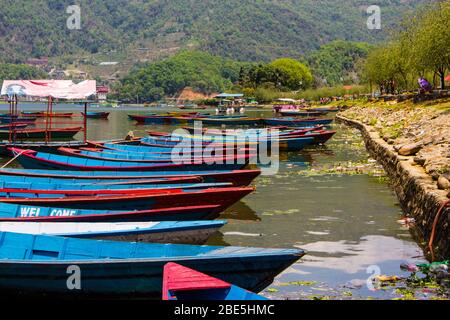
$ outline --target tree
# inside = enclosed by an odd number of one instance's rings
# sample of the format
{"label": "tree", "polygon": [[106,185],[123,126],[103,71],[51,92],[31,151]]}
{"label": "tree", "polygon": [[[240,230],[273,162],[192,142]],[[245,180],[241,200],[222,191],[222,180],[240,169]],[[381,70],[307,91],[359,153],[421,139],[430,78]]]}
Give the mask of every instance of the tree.
{"label": "tree", "polygon": [[305,65],[298,61],[294,59],[286,58],[282,58],[273,61],[267,66],[272,69],[274,80],[277,87],[281,86],[287,88],[291,90],[296,90],[308,88],[312,84],[313,78],[310,69]]}
{"label": "tree", "polygon": [[321,48],[311,54],[308,59],[311,66],[314,72],[314,76],[318,79],[317,83],[325,83],[332,86],[342,84],[347,77],[356,71],[356,63],[361,59],[366,58],[371,47],[370,45],[366,43],[338,40],[329,43],[320,47]]}
{"label": "tree", "polygon": [[411,19],[406,33],[402,34],[402,40],[410,47],[410,58],[417,72],[421,74],[428,70],[433,72],[440,78],[441,89],[445,89],[445,72],[450,69],[450,1],[443,1],[429,5],[424,11],[420,12],[415,19]]}

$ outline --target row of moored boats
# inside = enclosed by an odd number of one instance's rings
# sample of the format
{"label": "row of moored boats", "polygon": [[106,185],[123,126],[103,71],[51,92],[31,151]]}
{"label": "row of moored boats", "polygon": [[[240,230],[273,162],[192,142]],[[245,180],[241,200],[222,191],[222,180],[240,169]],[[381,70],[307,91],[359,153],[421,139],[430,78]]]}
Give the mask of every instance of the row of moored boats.
{"label": "row of moored boats", "polygon": [[[244,136],[219,129],[209,129],[198,134],[194,128],[185,128],[186,135],[176,136],[160,132],[150,132],[145,138],[122,141],[91,142],[90,146],[76,149],[60,148],[54,153],[16,148],[8,149],[25,169],[0,169],[0,292],[38,295],[44,291],[46,295],[93,297],[137,297],[175,299],[265,299],[251,292],[259,292],[272,282],[274,277],[303,256],[305,252],[299,249],[276,249],[203,245],[209,237],[226,224],[226,220],[214,220],[223,211],[253,191],[252,182],[260,174],[260,170],[247,167],[263,144],[279,143],[281,150],[299,150],[308,145],[326,142],[335,132],[323,127],[324,123],[318,122],[302,127],[287,127],[280,125],[269,130],[256,129]],[[68,286],[69,277],[79,272],[80,286]],[[176,148],[183,150],[183,162],[173,160]]]}

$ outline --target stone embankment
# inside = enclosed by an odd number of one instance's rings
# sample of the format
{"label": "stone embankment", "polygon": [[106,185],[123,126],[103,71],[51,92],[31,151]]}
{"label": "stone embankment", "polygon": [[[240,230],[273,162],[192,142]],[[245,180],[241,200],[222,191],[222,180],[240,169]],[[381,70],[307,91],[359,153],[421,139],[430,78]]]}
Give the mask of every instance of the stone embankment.
{"label": "stone embankment", "polygon": [[[402,208],[405,213],[416,220],[416,224],[413,230],[419,243],[423,247],[425,252],[436,259],[450,259],[450,205],[443,209],[436,219],[437,214],[442,205],[450,200],[450,101],[441,101],[439,105],[369,105],[351,108],[337,115],[337,120],[359,129],[362,133],[365,141],[366,147],[373,157],[380,162],[389,176]],[[430,238],[433,238],[431,247],[433,252],[429,251]]]}

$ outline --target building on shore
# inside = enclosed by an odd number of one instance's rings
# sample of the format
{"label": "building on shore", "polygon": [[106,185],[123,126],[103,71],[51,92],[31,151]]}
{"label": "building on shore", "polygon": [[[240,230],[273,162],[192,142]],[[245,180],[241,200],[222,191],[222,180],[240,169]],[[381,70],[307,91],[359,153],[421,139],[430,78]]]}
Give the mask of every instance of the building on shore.
{"label": "building on shore", "polygon": [[107,100],[107,95],[109,92],[109,88],[106,86],[97,86],[97,98],[99,102],[103,102]]}

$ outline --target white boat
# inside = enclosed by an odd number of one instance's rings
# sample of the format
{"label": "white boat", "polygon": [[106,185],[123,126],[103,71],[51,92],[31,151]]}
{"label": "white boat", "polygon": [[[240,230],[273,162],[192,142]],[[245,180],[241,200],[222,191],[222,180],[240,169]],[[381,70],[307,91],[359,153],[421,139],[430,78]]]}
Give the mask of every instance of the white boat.
{"label": "white boat", "polygon": [[145,242],[202,244],[206,242],[210,236],[227,223],[225,220],[215,220],[213,221],[173,221],[151,222],[134,222],[100,223],[68,222],[0,222],[0,232],[11,232],[38,235],[49,235],[69,237],[111,240]]}

